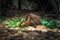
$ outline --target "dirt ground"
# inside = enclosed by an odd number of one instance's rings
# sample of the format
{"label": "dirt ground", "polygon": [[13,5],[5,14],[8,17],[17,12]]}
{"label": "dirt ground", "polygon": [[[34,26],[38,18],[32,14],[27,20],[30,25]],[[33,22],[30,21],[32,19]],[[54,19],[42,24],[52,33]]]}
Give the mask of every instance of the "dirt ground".
{"label": "dirt ground", "polygon": [[[60,30],[58,29],[53,29],[45,28],[45,26],[39,25],[37,25],[35,29],[33,26],[29,26],[28,28],[24,28],[22,29],[18,28],[14,29],[15,28],[10,29],[6,28],[0,28],[0,40],[60,40]],[[2,26],[1,23],[0,26]],[[7,22],[7,24],[8,24],[8,23]]]}
{"label": "dirt ground", "polygon": [[[28,30],[24,29],[20,30],[14,29],[2,28],[0,28],[0,40],[60,40],[60,32],[56,29],[52,29],[46,28],[42,26],[38,25],[37,28],[34,28],[30,26],[26,29]],[[33,30],[32,31],[32,29],[33,29]]]}

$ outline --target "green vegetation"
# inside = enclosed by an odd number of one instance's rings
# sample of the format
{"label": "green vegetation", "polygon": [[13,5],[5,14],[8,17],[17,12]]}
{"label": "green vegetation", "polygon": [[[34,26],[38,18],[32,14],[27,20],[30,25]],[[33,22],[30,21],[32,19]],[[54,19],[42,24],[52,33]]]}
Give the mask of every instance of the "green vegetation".
{"label": "green vegetation", "polygon": [[56,24],[57,28],[60,29],[60,21],[57,21]]}
{"label": "green vegetation", "polygon": [[1,19],[3,23],[8,22],[9,22],[8,26],[7,24],[8,28],[25,28],[29,26],[25,25],[27,26],[21,26],[21,22],[25,20],[25,18],[21,18],[17,19],[13,18],[11,20]]}
{"label": "green vegetation", "polygon": [[[8,28],[27,28],[28,26],[29,25],[23,26],[21,26],[21,22],[25,20],[25,18],[21,18],[17,19],[13,18],[9,20],[3,18],[1,19],[2,23],[9,22],[8,26],[7,24]],[[60,21],[49,20],[44,18],[41,18],[40,23],[41,21],[41,25],[43,25],[47,28],[56,28],[60,29]]]}
{"label": "green vegetation", "polygon": [[41,19],[41,24],[47,27],[48,28],[55,28],[56,26],[56,24],[54,20],[53,20]]}

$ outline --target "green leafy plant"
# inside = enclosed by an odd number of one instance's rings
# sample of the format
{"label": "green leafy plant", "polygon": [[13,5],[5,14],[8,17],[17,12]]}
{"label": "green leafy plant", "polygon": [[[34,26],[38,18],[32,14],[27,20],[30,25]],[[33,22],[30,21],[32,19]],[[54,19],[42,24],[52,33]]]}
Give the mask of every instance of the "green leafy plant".
{"label": "green leafy plant", "polygon": [[[2,22],[3,23],[9,22],[8,26],[7,24],[8,28],[27,28],[28,26],[29,25],[23,26],[21,25],[22,21],[25,21],[25,18],[21,18],[17,19],[13,18],[10,20],[4,19],[6,18],[2,18],[0,19]],[[42,18],[40,19],[41,25],[43,25],[47,28],[56,28],[60,29],[60,21],[49,20],[44,18]]]}
{"label": "green leafy plant", "polygon": [[13,19],[9,21],[8,27],[10,28],[14,28],[18,27],[19,28],[24,28],[28,26],[21,26],[21,22],[25,20],[25,18],[21,18],[19,19]]}
{"label": "green leafy plant", "polygon": [[56,24],[54,20],[42,19],[41,20],[41,24],[45,26],[47,28],[55,28],[56,26]]}
{"label": "green leafy plant", "polygon": [[56,21],[56,25],[59,30],[60,28],[60,21]]}

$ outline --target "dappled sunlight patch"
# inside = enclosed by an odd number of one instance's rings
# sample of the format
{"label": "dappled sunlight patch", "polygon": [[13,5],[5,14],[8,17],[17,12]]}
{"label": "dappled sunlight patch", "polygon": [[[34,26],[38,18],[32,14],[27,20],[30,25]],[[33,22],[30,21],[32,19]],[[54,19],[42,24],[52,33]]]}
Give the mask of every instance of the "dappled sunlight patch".
{"label": "dappled sunlight patch", "polygon": [[22,22],[26,20],[26,18],[23,17],[19,18],[6,19],[3,18],[1,19],[3,27],[11,29],[12,29],[16,30],[14,29],[22,30],[27,30],[36,31],[34,30],[41,31],[39,30],[44,31],[52,30],[52,31],[56,29],[59,29],[60,27],[60,21],[49,20],[44,18],[40,18],[41,25],[40,23],[40,25],[36,25],[36,28],[33,27],[35,26],[29,26],[28,24],[24,26],[21,25]]}

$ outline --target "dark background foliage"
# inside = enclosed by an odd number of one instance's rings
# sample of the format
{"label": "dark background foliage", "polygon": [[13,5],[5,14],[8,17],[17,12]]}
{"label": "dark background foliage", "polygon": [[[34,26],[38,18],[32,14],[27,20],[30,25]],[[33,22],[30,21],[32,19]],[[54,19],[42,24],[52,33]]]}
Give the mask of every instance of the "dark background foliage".
{"label": "dark background foliage", "polygon": [[[32,12],[39,12],[40,16],[46,16],[46,15],[48,16],[52,14],[54,17],[57,17],[58,16],[59,17],[59,15],[60,15],[59,12],[60,11],[60,6],[59,6],[60,5],[59,3],[59,0],[0,0],[0,4],[1,6],[0,6],[0,16],[7,16],[7,17],[12,17],[12,16],[20,15],[23,14],[24,15],[24,13],[27,14],[28,12],[31,12],[32,11]],[[22,12],[24,12],[22,13]],[[45,14],[47,14],[45,15]],[[27,13],[26,12],[27,12]]]}

